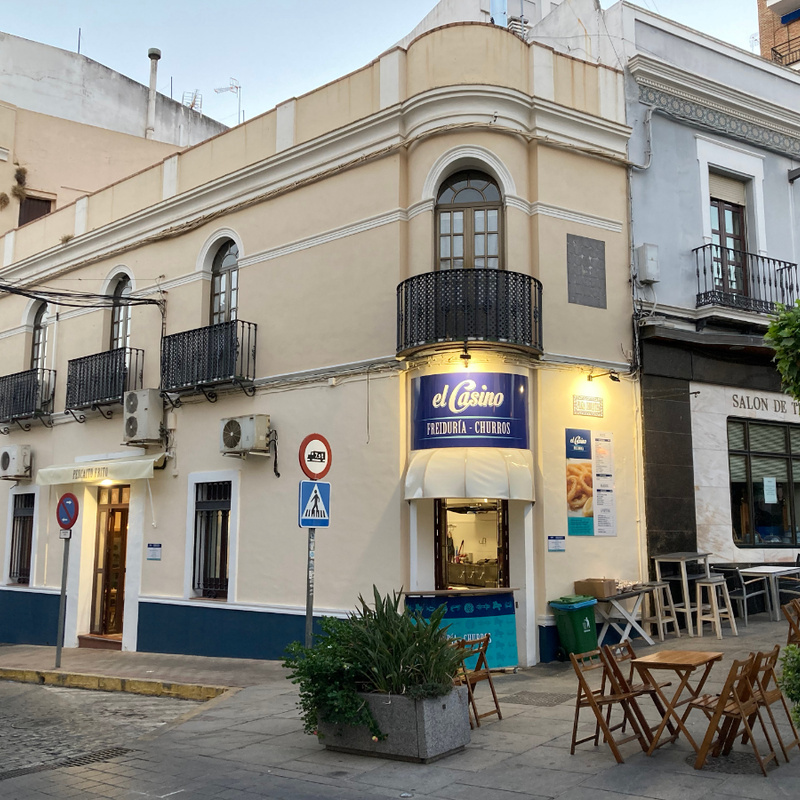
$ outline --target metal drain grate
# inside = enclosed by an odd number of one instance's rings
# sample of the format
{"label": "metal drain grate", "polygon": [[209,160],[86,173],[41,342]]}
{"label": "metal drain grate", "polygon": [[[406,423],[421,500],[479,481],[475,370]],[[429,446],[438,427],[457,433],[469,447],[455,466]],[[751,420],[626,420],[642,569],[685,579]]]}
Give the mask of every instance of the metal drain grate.
{"label": "metal drain grate", "polygon": [[574,699],[574,694],[523,691],[516,694],[499,698],[500,702],[507,703],[528,705],[542,707],[553,707]]}
{"label": "metal drain grate", "polygon": [[[755,757],[752,753],[736,752],[731,752],[728,756],[716,758],[709,755],[702,770],[717,773],[740,775],[761,775],[761,770]],[[687,764],[693,766],[697,756],[693,754],[685,759]],[[768,772],[771,767],[767,766]]]}
{"label": "metal drain grate", "polygon": [[105,761],[133,752],[129,749],[116,747],[118,748],[110,748],[55,762],[35,766],[0,772],[0,781],[35,773],[70,767],[83,766]]}

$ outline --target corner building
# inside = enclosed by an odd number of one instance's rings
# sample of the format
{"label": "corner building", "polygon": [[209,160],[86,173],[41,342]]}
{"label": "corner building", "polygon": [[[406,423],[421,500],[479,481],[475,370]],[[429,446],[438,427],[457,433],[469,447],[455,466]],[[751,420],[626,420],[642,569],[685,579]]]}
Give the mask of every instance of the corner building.
{"label": "corner building", "polygon": [[[373,587],[416,592],[495,590],[513,595],[514,664],[531,665],[549,648],[547,600],[571,592],[574,580],[600,574],[636,581],[643,575],[638,385],[628,372],[632,348],[624,84],[620,71],[561,55],[494,25],[468,22],[431,29],[351,74],[79,201],[87,230],[64,243],[47,233],[69,225],[78,204],[66,205],[39,221],[41,236],[7,240],[1,285],[26,292],[0,295],[1,402],[6,458],[0,490],[0,564],[0,641],[54,643],[63,546],[55,506],[67,491],[80,501],[69,561],[66,646],[114,642],[123,649],[278,659],[289,641],[303,637],[307,538],[298,528],[298,446],[309,433],[323,434],[332,446],[330,528],[317,534],[315,613],[343,614]],[[598,470],[580,473],[589,447],[602,451],[605,496],[590,493]],[[74,292],[78,279],[85,295],[73,305],[47,291]]]}

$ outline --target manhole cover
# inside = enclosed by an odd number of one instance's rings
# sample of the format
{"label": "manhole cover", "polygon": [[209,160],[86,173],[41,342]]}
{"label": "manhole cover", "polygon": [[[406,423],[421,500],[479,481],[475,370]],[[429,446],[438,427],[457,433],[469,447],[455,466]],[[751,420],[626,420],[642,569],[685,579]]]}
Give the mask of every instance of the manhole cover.
{"label": "manhole cover", "polygon": [[48,727],[55,725],[57,721],[46,719],[37,719],[18,719],[10,723],[9,727],[16,729],[27,730]]}
{"label": "manhole cover", "polygon": [[528,705],[542,707],[552,707],[574,699],[574,694],[537,692],[523,691],[515,694],[499,698],[500,702],[507,703]]}
{"label": "manhole cover", "polygon": [[[726,774],[762,774],[759,765],[755,757],[752,753],[737,752],[731,752],[729,755],[717,758],[711,756],[707,757],[703,770]],[[686,763],[694,767],[696,755],[692,755],[686,758]],[[771,768],[767,766],[768,771]]]}

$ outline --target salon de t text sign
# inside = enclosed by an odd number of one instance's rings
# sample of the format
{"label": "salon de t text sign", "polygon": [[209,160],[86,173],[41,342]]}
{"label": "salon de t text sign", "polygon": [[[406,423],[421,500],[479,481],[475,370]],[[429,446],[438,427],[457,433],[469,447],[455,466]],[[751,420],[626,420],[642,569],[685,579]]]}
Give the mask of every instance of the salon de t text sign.
{"label": "salon de t text sign", "polygon": [[301,443],[299,450],[299,460],[302,471],[310,480],[319,480],[325,477],[330,469],[332,461],[332,453],[330,445],[326,438],[319,434],[314,433],[305,437]]}

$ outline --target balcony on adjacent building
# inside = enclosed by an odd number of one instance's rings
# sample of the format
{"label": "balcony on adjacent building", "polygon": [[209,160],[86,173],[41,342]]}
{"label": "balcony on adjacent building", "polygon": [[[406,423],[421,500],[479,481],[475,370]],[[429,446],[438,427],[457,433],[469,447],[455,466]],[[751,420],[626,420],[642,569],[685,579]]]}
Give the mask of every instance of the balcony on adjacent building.
{"label": "balcony on adjacent building", "polygon": [[96,409],[102,406],[122,403],[125,392],[142,388],[144,350],[131,348],[119,348],[68,361],[68,370],[65,407],[67,411],[85,409]]}
{"label": "balcony on adjacent building", "polygon": [[205,388],[229,384],[245,387],[251,385],[255,378],[257,324],[236,320],[169,335],[163,338],[161,352],[161,389],[166,392],[201,391]]}
{"label": "balcony on adjacent building", "polygon": [[416,350],[444,343],[491,342],[538,353],[542,353],[541,282],[528,275],[503,270],[485,269],[456,269],[421,274],[403,281],[397,288],[398,327],[397,332],[397,355],[406,355]]}
{"label": "balcony on adjacent building", "polygon": [[52,412],[56,372],[51,370],[35,369],[0,377],[0,423],[49,416]]}
{"label": "balcony on adjacent building", "polygon": [[790,66],[800,61],[800,37],[796,37],[775,45],[771,50],[772,60],[776,63],[785,66]]}
{"label": "balcony on adjacent building", "polygon": [[724,247],[713,243],[695,249],[697,284],[697,308],[713,305],[742,311],[769,314],[775,313],[777,304],[793,305],[798,297],[798,270],[796,264]]}

